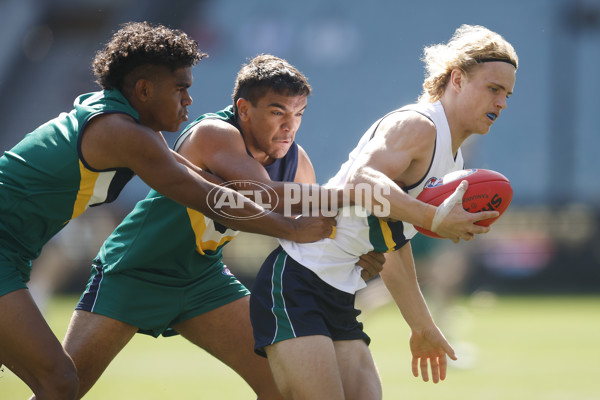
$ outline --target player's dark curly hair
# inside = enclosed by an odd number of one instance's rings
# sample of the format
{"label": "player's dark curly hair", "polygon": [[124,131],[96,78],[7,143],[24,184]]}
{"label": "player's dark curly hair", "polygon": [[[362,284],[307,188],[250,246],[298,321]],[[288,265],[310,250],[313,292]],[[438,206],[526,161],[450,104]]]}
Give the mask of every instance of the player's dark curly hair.
{"label": "player's dark curly hair", "polygon": [[238,99],[243,98],[255,105],[260,98],[266,94],[268,90],[274,90],[276,93],[288,96],[310,95],[312,90],[307,79],[303,74],[284,59],[271,55],[265,54],[261,54],[244,64],[238,73],[232,95],[234,112],[237,114],[237,108],[236,103]]}
{"label": "player's dark curly hair", "polygon": [[92,63],[92,69],[97,83],[105,90],[114,89],[123,90],[123,83],[126,76],[137,67],[144,65],[166,66],[173,71],[178,68],[195,66],[199,60],[208,55],[198,50],[198,43],[179,30],[168,28],[162,25],[152,25],[147,22],[130,22],[123,25],[112,37],[103,50],[97,52]]}

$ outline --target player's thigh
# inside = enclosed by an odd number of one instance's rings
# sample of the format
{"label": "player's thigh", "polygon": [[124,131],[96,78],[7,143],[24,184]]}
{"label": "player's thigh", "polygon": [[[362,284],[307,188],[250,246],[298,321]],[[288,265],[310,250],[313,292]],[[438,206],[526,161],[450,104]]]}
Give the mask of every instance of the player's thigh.
{"label": "player's thigh", "polygon": [[253,349],[252,342],[252,329],[249,316],[249,297],[245,296],[222,306],[179,323],[172,326],[174,330],[193,343],[201,347],[213,355],[223,360],[234,358],[238,356],[237,351],[247,349],[246,354]]}
{"label": "player's thigh", "polygon": [[334,342],[336,356],[346,396],[346,400],[376,400],[382,398],[382,390],[380,378],[372,355],[366,343],[362,340],[342,340]]}
{"label": "player's thigh", "polygon": [[125,323],[102,315],[81,310],[74,310],[63,344],[65,349],[75,363],[80,381],[80,395],[85,394],[101,375],[115,357],[131,339],[137,331],[137,327]]}
{"label": "player's thigh", "polygon": [[75,367],[58,340],[44,319],[27,289],[20,289],[0,296],[0,361],[36,391],[37,384],[44,386],[47,381],[67,379],[73,381],[76,377]]}
{"label": "player's thigh", "polygon": [[285,340],[265,347],[270,366],[277,385],[285,398],[302,399],[344,399],[344,394],[333,342],[329,337],[320,335],[312,335]]}
{"label": "player's thigh", "polygon": [[173,326],[174,329],[191,342],[204,349],[209,353],[233,369],[252,385],[262,380],[271,379],[267,361],[254,353],[253,347],[254,343],[249,314],[249,296],[245,296],[215,309],[182,322]]}

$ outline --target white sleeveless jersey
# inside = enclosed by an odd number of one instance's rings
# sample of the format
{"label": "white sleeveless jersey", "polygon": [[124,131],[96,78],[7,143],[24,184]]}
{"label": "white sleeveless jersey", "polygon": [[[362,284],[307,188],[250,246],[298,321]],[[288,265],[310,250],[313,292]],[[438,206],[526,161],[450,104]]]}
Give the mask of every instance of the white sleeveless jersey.
{"label": "white sleeveless jersey", "polygon": [[[324,239],[318,242],[301,244],[286,240],[280,239],[280,244],[289,256],[314,272],[324,281],[337,289],[350,293],[354,293],[366,285],[360,276],[361,268],[355,265],[360,256],[373,250],[383,252],[397,250],[416,234],[416,230],[411,224],[400,221],[393,222],[385,221],[368,214],[364,208],[354,206],[341,209],[337,217],[336,233],[334,239]],[[439,101],[435,103],[420,103],[407,106],[392,112],[416,111],[429,119],[434,123],[437,133],[434,155],[428,172],[420,181],[404,189],[411,197],[417,197],[427,182],[440,178],[450,172],[464,168],[460,148],[455,159],[452,153],[452,142],[449,128],[442,104]],[[367,130],[354,150],[350,153],[349,158],[341,167],[339,171],[325,186],[340,187],[345,184],[350,170],[383,119],[390,113],[377,121]]]}

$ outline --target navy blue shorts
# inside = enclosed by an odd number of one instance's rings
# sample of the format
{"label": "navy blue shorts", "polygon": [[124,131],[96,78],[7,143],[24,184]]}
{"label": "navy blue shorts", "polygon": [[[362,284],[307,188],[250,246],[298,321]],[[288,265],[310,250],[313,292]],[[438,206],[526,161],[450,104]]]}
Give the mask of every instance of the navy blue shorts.
{"label": "navy blue shorts", "polygon": [[281,341],[303,336],[322,335],[330,337],[333,341],[346,340],[362,340],[369,344],[371,339],[363,330],[363,324],[357,321],[357,317],[361,312],[354,308],[355,295],[341,291],[324,282],[313,272],[292,259],[282,248],[278,247],[269,256],[263,264],[256,278],[250,299],[250,312],[255,342],[255,353],[265,357],[264,347]]}

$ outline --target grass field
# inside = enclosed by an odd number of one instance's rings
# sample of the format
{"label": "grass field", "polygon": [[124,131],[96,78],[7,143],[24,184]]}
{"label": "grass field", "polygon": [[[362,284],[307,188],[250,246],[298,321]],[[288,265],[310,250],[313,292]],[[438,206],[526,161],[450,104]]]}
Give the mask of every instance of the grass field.
{"label": "grass field", "polygon": [[[373,340],[371,347],[383,380],[384,399],[503,400],[521,399],[536,400],[583,400],[600,399],[599,359],[600,355],[600,296],[586,297],[487,297],[483,299],[464,299],[452,314],[451,339],[462,361],[450,368],[446,381],[436,385],[412,377],[410,370],[410,356],[408,348],[408,329],[394,305],[388,305],[362,314],[366,329]],[[204,399],[254,399],[253,394],[241,379],[206,354],[179,337],[155,339],[138,334],[117,358],[86,399]],[[63,336],[76,299],[72,297],[57,297],[52,302],[47,314],[51,325],[59,337]],[[31,392],[5,367],[0,374],[0,400],[26,399]]]}

